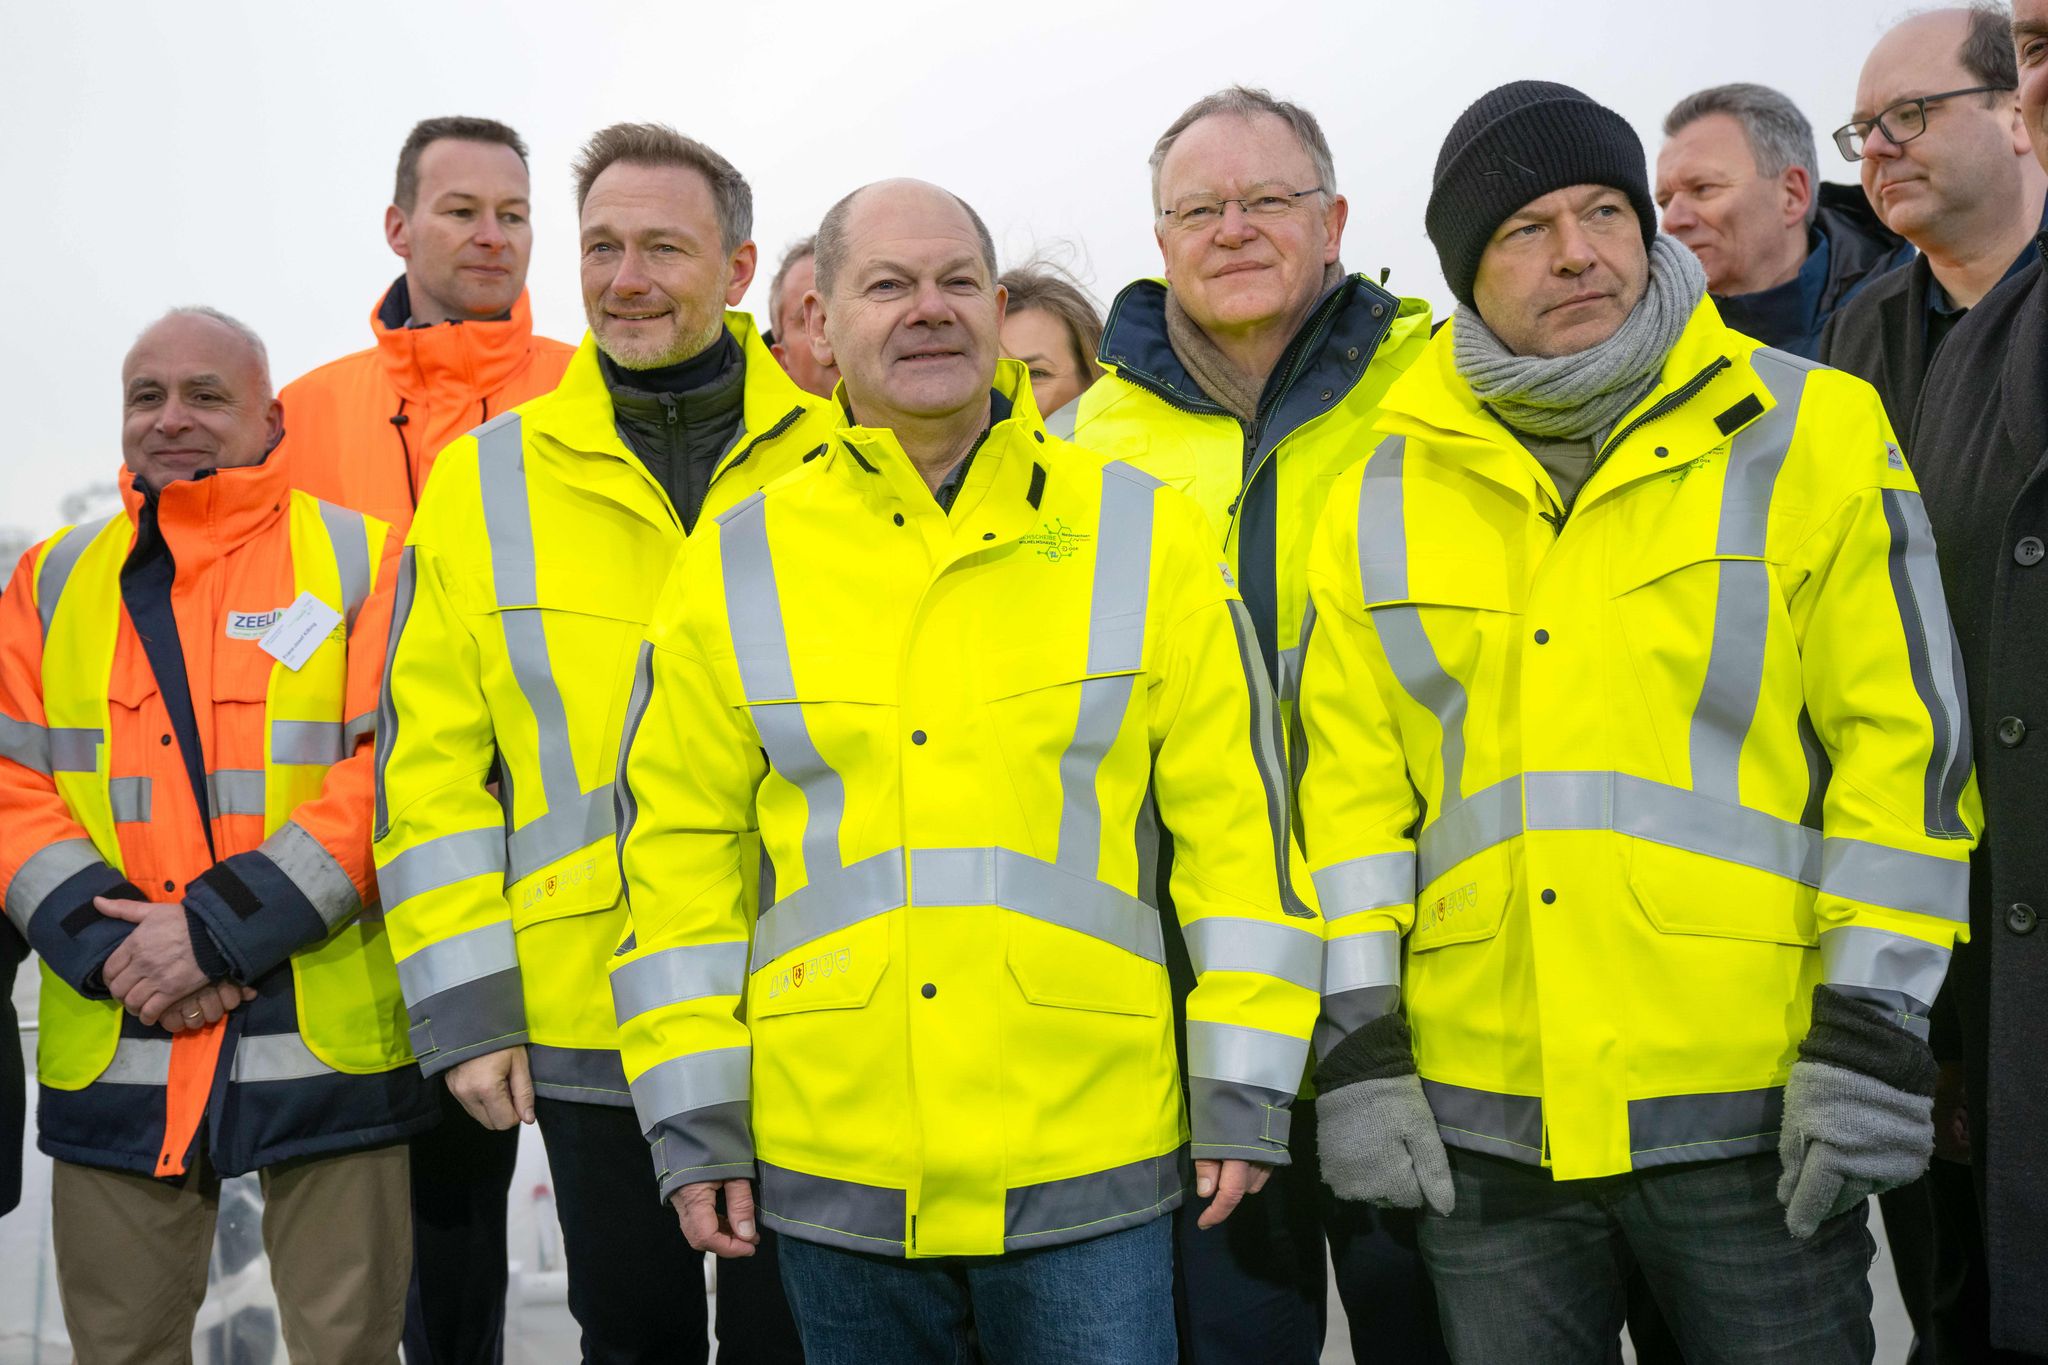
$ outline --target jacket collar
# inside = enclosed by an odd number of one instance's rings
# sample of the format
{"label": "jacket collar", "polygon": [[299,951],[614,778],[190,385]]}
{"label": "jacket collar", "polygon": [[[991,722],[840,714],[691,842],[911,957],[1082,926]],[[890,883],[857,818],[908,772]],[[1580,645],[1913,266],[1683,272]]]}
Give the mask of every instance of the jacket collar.
{"label": "jacket collar", "polygon": [[124,468],[118,481],[124,512],[131,525],[137,523],[147,500],[154,500],[159,528],[182,576],[226,557],[273,525],[283,514],[291,491],[283,460],[267,458],[257,464],[205,472],[200,477],[175,481],[155,492],[138,485],[134,472]]}
{"label": "jacket collar", "polygon": [[370,324],[385,374],[397,393],[415,403],[447,402],[470,403],[501,388],[526,362],[531,351],[532,325],[528,294],[523,290],[504,319],[453,322],[421,327],[406,326],[411,311],[407,281],[403,275],[383,295],[371,313]]}

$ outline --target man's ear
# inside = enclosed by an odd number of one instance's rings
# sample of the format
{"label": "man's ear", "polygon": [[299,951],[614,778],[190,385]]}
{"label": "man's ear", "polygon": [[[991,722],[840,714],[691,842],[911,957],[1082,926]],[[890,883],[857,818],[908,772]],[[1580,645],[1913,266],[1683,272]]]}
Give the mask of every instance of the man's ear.
{"label": "man's ear", "polygon": [[388,245],[395,255],[410,260],[409,224],[407,215],[394,204],[385,210],[384,229]]}
{"label": "man's ear", "polygon": [[1343,232],[1348,222],[1348,200],[1341,194],[1330,195],[1330,201],[1325,211],[1326,231],[1326,244],[1322,260],[1325,265],[1334,263],[1340,259]]}
{"label": "man's ear", "polygon": [[815,288],[806,292],[803,301],[804,328],[814,361],[822,367],[836,368],[837,364],[831,343],[826,334],[826,308],[824,300]]}
{"label": "man's ear", "polygon": [[725,295],[727,307],[737,307],[755,275],[758,262],[758,251],[755,243],[750,240],[742,243],[732,254],[728,263],[728,284]]}
{"label": "man's ear", "polygon": [[1794,165],[1786,168],[1780,177],[1784,219],[1788,226],[1805,220],[1816,190],[1805,166]]}

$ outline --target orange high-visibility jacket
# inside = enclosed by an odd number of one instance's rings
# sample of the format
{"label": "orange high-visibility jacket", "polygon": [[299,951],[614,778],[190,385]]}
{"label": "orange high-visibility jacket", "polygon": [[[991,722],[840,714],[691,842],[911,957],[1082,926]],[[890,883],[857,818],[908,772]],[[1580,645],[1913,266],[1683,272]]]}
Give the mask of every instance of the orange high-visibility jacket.
{"label": "orange high-visibility jacket", "polygon": [[369,320],[377,344],[316,368],[283,388],[287,437],[272,458],[286,461],[293,486],[388,522],[402,542],[435,459],[445,446],[485,421],[557,386],[575,347],[533,333],[528,297],[523,291],[507,319],[407,327],[412,307],[403,276],[380,299]]}
{"label": "orange high-visibility jacket", "polygon": [[[71,1162],[159,1175],[182,1173],[203,1124],[211,1162],[229,1175],[291,1157],[360,1148],[404,1137],[433,1121],[432,1096],[412,1061],[395,969],[383,932],[371,856],[372,734],[399,540],[380,522],[293,491],[276,458],[171,484],[151,501],[123,474],[123,510],[102,522],[63,529],[25,554],[0,601],[0,900],[43,963],[38,1056],[41,1150]],[[259,994],[213,1027],[174,1035],[126,1015],[105,989],[104,965],[132,927],[95,910],[95,895],[184,904],[219,950],[230,976]],[[279,661],[258,642],[279,615],[308,594],[335,620],[308,656]],[[184,676],[169,671],[165,636],[174,636]],[[163,548],[174,566],[167,587],[142,569],[164,567]],[[191,700],[167,698],[159,664]]]}

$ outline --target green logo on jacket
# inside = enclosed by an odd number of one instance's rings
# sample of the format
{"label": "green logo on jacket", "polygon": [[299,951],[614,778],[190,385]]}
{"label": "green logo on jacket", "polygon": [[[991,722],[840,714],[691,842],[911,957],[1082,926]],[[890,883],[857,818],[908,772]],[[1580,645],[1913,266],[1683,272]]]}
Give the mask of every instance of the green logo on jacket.
{"label": "green logo on jacket", "polygon": [[1038,532],[1021,537],[1019,543],[1031,548],[1049,561],[1058,562],[1075,554],[1081,545],[1093,538],[1089,534],[1069,528],[1061,518],[1057,518],[1043,524]]}

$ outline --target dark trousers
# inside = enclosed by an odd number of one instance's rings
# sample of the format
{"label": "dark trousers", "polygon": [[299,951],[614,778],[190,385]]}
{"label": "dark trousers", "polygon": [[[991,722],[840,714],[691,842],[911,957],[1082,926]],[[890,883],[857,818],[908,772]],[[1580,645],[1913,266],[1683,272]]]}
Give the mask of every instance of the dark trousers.
{"label": "dark trousers", "polygon": [[476,1122],[438,1081],[441,1122],[411,1141],[414,1254],[403,1341],[407,1365],[498,1365],[502,1361],[507,1285],[506,1201],[517,1158],[518,1130],[493,1131]]}
{"label": "dark trousers", "polygon": [[1182,1361],[1187,1365],[1234,1365],[1251,1360],[1273,1365],[1312,1365],[1321,1359],[1327,1324],[1326,1248],[1349,1325],[1355,1360],[1392,1365],[1446,1361],[1434,1300],[1418,1251],[1415,1214],[1339,1201],[1320,1180],[1313,1102],[1301,1101],[1294,1107],[1289,1166],[1276,1169],[1263,1190],[1243,1202],[1223,1225],[1204,1231],[1195,1224],[1206,1203],[1193,1197],[1175,1214],[1176,1269],[1175,1292]]}
{"label": "dark trousers", "polygon": [[[709,1360],[702,1254],[689,1247],[672,1206],[658,1200],[649,1148],[631,1109],[536,1099],[536,1115],[548,1155],[567,1264],[569,1307],[582,1332],[582,1358],[586,1365],[679,1365]],[[765,1230],[755,1256],[719,1262],[717,1321],[721,1365],[796,1365],[804,1358],[779,1278],[774,1237]]]}
{"label": "dark trousers", "polygon": [[1452,1353],[1459,1362],[1564,1365],[1610,1359],[1625,1316],[1629,1267],[1639,1266],[1689,1365],[1869,1365],[1875,1348],[1867,1274],[1874,1251],[1866,1204],[1828,1222],[1806,1243],[1791,1238],[1775,1193],[1780,1167],[1775,1153],[1675,1166],[1589,1180],[1555,1181],[1544,1169],[1453,1150],[1454,1212],[1422,1221],[1420,1240]]}
{"label": "dark trousers", "polygon": [[1982,1365],[1986,1362],[2029,1361],[2039,1358],[1991,1348],[1988,1268],[1973,1168],[1936,1158],[1923,1178],[1880,1197],[1879,1201],[1905,1307],[1914,1329],[1915,1341],[1906,1365]]}

